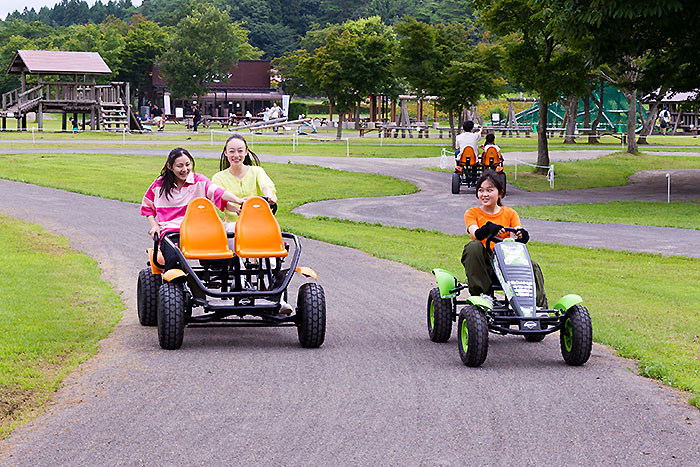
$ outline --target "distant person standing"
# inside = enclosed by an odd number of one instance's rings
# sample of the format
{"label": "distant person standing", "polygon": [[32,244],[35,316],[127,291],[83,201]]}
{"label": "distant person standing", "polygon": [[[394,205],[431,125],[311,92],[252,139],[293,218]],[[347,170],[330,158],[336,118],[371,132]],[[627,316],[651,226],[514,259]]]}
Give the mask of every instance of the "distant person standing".
{"label": "distant person standing", "polygon": [[200,122],[202,117],[199,108],[198,104],[195,104],[193,108],[193,131],[197,133],[197,129],[199,122]]}
{"label": "distant person standing", "polygon": [[668,128],[670,125],[671,116],[669,111],[667,107],[666,107],[660,112],[659,117],[659,124],[661,129],[664,135],[668,134],[667,133]]}

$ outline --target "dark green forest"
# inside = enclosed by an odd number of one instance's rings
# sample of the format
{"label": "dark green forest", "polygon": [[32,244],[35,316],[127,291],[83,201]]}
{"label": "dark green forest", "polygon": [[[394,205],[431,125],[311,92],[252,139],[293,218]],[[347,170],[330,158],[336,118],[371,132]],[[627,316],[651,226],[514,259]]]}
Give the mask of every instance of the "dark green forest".
{"label": "dark green forest", "polygon": [[[300,40],[308,30],[329,24],[336,24],[363,17],[380,16],[385,24],[395,24],[407,16],[428,23],[472,22],[472,15],[466,0],[250,0],[211,0],[212,4],[223,10],[227,8],[232,21],[240,23],[250,32],[248,39],[251,45],[263,52],[263,58],[273,59],[298,48]],[[190,0],[145,0],[137,7],[129,0],[107,1],[98,0],[92,7],[82,0],[62,0],[51,8],[43,7],[38,11],[26,9],[9,14],[5,20],[19,19],[25,22],[37,21],[52,27],[62,27],[89,24],[101,24],[110,16],[127,21],[136,13],[163,26],[174,26],[189,13]]]}

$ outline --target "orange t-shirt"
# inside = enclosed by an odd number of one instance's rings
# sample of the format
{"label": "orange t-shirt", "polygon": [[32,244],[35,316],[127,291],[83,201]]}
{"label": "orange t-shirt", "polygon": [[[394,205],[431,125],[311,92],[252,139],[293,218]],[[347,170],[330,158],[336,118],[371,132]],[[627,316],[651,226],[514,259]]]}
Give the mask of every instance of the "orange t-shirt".
{"label": "orange t-shirt", "polygon": [[[464,215],[465,225],[468,232],[470,226],[476,224],[478,228],[480,228],[490,221],[491,222],[506,227],[515,227],[521,225],[519,216],[516,211],[511,208],[502,205],[498,213],[494,214],[488,214],[481,210],[480,207],[474,207],[467,210]],[[508,233],[498,236],[501,238],[506,238],[511,235]],[[486,248],[486,239],[480,241],[484,244]],[[493,248],[493,242],[490,247]]]}

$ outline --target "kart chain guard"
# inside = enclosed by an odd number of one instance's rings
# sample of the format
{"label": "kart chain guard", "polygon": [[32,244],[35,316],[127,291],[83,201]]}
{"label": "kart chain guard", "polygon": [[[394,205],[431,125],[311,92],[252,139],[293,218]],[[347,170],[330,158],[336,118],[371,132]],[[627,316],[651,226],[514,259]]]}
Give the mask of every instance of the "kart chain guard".
{"label": "kart chain guard", "polygon": [[[536,299],[534,275],[531,260],[526,246],[521,243],[507,240],[494,245],[493,262],[494,269],[505,294],[508,299],[513,310],[517,316],[526,317],[536,317]],[[533,331],[541,329],[538,321],[521,320],[519,326],[521,330]]]}

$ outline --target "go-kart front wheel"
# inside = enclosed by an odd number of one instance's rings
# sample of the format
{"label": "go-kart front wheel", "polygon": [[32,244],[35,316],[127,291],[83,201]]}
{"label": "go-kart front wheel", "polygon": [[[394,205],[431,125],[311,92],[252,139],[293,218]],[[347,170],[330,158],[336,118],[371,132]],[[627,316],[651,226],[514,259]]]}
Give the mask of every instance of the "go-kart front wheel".
{"label": "go-kart front wheel", "polygon": [[452,174],[451,184],[451,188],[452,194],[459,194],[460,192],[460,186],[461,184],[460,175],[456,173]]}
{"label": "go-kart front wheel", "polygon": [[321,285],[314,283],[305,283],[299,289],[297,300],[297,328],[299,341],[302,347],[307,348],[319,348],[323,343],[325,338],[326,318],[326,313],[325,294]]}
{"label": "go-kart front wheel", "polygon": [[451,336],[452,326],[452,304],[450,299],[442,299],[440,293],[439,288],[435,287],[429,293],[427,307],[427,326],[430,339],[434,342],[447,342]]}
{"label": "go-kart front wheel", "polygon": [[144,326],[155,326],[157,323],[157,308],[159,288],[162,282],[162,276],[153,274],[150,267],[140,270],[137,285],[137,313],[140,324]]}
{"label": "go-kart front wheel", "polygon": [[568,309],[563,318],[563,322],[560,334],[561,353],[566,363],[573,366],[583,365],[590,357],[592,346],[592,326],[590,316],[588,311],[584,306],[576,305]]}
{"label": "go-kart front wheel", "polygon": [[183,285],[171,282],[164,282],[161,286],[159,292],[157,324],[158,326],[158,335],[160,346],[164,349],[172,350],[180,348],[182,344],[184,336],[186,304]]}
{"label": "go-kart front wheel", "polygon": [[488,327],[486,318],[482,312],[474,305],[466,305],[460,312],[458,324],[458,342],[460,357],[465,366],[478,367],[485,361],[488,350]]}

